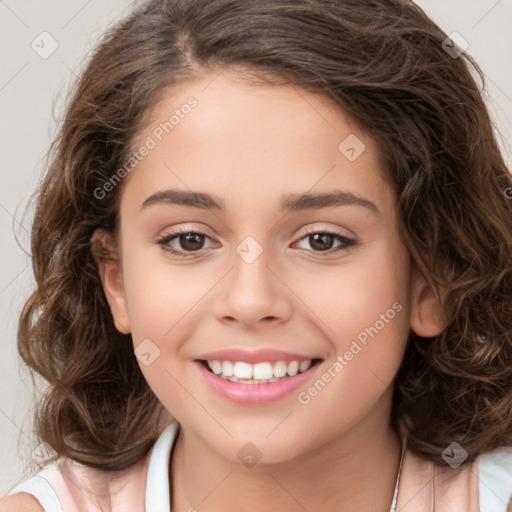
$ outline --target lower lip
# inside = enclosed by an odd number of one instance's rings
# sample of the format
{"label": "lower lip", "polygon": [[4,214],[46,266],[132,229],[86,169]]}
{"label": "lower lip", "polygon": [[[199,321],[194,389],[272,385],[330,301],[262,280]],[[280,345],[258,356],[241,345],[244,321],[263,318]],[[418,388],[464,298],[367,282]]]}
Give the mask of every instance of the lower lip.
{"label": "lower lip", "polygon": [[210,387],[221,396],[236,403],[249,405],[264,404],[277,401],[292,393],[295,390],[302,386],[312,375],[319,365],[318,362],[304,372],[292,377],[287,377],[271,383],[257,384],[241,384],[224,379],[207,370],[200,361],[195,361],[200,373]]}

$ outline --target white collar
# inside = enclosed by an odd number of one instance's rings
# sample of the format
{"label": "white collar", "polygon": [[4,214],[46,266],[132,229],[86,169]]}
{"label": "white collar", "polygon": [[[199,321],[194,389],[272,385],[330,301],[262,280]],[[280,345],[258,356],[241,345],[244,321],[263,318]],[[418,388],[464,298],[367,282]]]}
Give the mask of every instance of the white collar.
{"label": "white collar", "polygon": [[145,512],[155,512],[170,511],[169,480],[169,466],[170,454],[179,430],[179,424],[175,419],[171,424],[166,427],[157,440],[154,445],[150,457],[146,482],[145,503]]}

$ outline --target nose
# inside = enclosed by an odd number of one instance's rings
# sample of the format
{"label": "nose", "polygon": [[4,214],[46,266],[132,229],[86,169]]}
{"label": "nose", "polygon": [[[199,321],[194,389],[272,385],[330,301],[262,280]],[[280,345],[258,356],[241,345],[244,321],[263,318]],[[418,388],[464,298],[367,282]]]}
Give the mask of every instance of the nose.
{"label": "nose", "polygon": [[213,310],[215,317],[220,321],[227,324],[238,324],[245,328],[254,328],[270,323],[275,324],[285,322],[292,315],[291,292],[284,280],[267,255],[268,251],[264,251],[253,261],[242,254],[235,253],[232,267],[223,280],[219,293],[215,301]]}

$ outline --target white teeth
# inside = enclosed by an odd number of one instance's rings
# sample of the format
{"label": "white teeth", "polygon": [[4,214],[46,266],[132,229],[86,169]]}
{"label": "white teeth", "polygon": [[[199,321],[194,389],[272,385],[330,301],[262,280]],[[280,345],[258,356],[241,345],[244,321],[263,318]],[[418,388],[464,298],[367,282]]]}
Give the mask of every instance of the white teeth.
{"label": "white teeth", "polygon": [[288,365],[287,367],[287,371],[288,375],[293,376],[294,376],[298,373],[299,367],[299,362],[297,361],[291,361]]}
{"label": "white teeth", "polygon": [[253,367],[251,364],[244,362],[237,362],[234,364],[233,371],[234,376],[238,379],[252,379]]}
{"label": "white teeth", "polygon": [[233,376],[233,368],[234,366],[232,362],[230,361],[224,361],[222,364],[222,374],[223,372],[224,376],[229,377]]}
{"label": "white teeth", "polygon": [[286,375],[287,369],[287,365],[285,361],[279,361],[275,363],[274,368],[274,376],[277,377],[283,377]]}
{"label": "white teeth", "polygon": [[304,360],[306,361],[301,361],[299,367],[299,372],[303,372],[307,370],[311,366],[312,362],[311,360]]}
{"label": "white teeth", "polygon": [[234,362],[230,361],[221,361],[217,360],[207,361],[207,364],[214,374],[233,382],[242,382],[248,384],[252,384],[274,382],[288,376],[292,377],[309,369],[312,364],[312,359],[300,361],[295,360],[287,362],[282,360],[274,363],[268,362],[263,362],[252,364],[241,361]]}
{"label": "white teeth", "polygon": [[259,363],[254,365],[253,370],[253,378],[256,380],[267,380],[273,377],[273,368],[271,364],[267,362]]}
{"label": "white teeth", "polygon": [[219,360],[215,360],[211,362],[210,368],[215,374],[219,374],[222,373],[222,364]]}

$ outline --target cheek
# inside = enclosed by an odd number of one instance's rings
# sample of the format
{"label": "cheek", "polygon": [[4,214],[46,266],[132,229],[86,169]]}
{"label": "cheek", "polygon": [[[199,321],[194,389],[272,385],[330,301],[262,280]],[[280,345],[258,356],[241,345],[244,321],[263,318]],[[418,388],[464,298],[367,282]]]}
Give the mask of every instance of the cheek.
{"label": "cheek", "polygon": [[394,377],[402,359],[409,332],[410,299],[409,294],[409,258],[405,247],[397,241],[393,243],[383,239],[359,254],[353,253],[351,262],[332,270],[325,278],[313,282],[304,277],[302,294],[308,290],[308,303],[321,321],[315,321],[320,325],[333,350],[329,355],[333,363],[341,355],[344,377],[338,380],[349,397],[353,393],[371,393],[374,387],[376,393],[381,392],[379,380],[388,385]]}
{"label": "cheek", "polygon": [[366,283],[368,287],[358,298],[360,307],[362,311],[359,318],[362,322],[357,333],[353,332],[352,337],[361,347],[359,366],[362,374],[366,373],[366,378],[362,378],[360,382],[360,390],[373,388],[375,392],[381,392],[392,383],[401,363],[409,335],[410,325],[409,256],[401,246],[396,246],[390,251],[385,251],[377,271],[377,264],[374,270],[368,273]]}
{"label": "cheek", "polygon": [[325,286],[312,286],[314,293],[308,295],[312,309],[320,313],[325,337],[329,340],[332,350],[318,379],[328,383],[322,392],[323,384],[315,382],[312,388],[302,390],[299,403],[306,404],[319,415],[329,413],[334,426],[352,423],[364,416],[390,387],[401,363],[409,332],[409,259],[406,249],[399,243],[391,245],[384,242],[376,246],[349,265],[339,267],[329,280],[323,280]]}
{"label": "cheek", "polygon": [[[218,278],[195,265],[182,265],[170,264],[160,250],[142,249],[133,243],[133,251],[126,243],[126,255],[123,260],[124,284],[134,349],[141,371],[149,385],[163,404],[170,410],[181,410],[185,405],[181,403],[183,391],[179,384],[184,381],[180,366],[181,348],[196,328],[201,307],[201,301]],[[144,359],[145,352],[150,354]]]}
{"label": "cheek", "polygon": [[[353,337],[363,330],[379,321],[381,315],[389,311],[388,315],[393,321],[385,324],[403,330],[404,325],[408,327],[409,293],[409,265],[406,249],[398,243],[391,244],[385,240],[375,243],[359,253],[352,254],[346,263],[324,269],[313,278],[304,273],[300,279],[302,296],[307,298],[307,302],[326,328],[326,334],[330,332],[328,337],[338,341]],[[393,309],[394,303],[399,303],[401,308],[397,306]],[[395,314],[397,309],[402,309],[399,314]]]}
{"label": "cheek", "polygon": [[170,340],[173,330],[180,329],[186,322],[188,316],[196,307],[216,281],[216,275],[212,275],[207,265],[181,264],[171,263],[159,248],[141,248],[141,244],[133,244],[133,250],[128,250],[123,262],[124,284],[133,339],[135,346],[141,339],[149,338]]}

